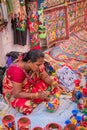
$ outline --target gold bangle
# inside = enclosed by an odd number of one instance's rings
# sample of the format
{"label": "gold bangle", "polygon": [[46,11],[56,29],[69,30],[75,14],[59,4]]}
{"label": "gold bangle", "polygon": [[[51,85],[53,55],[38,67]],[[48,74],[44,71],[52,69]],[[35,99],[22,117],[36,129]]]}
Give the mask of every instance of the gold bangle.
{"label": "gold bangle", "polygon": [[55,81],[53,81],[51,85],[53,86],[58,82]]}

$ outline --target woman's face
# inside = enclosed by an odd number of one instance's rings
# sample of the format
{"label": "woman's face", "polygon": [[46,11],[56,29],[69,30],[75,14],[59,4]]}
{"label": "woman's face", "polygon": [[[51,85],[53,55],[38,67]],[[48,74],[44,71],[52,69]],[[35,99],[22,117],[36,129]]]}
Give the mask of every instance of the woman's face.
{"label": "woman's face", "polygon": [[44,58],[40,58],[35,62],[33,62],[33,63],[29,61],[28,63],[29,67],[32,71],[38,71],[40,67],[43,63],[44,62]]}

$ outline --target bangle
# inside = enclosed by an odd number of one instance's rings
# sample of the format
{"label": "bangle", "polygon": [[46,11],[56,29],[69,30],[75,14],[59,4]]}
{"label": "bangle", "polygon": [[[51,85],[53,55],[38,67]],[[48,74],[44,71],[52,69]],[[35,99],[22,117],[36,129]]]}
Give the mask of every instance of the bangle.
{"label": "bangle", "polygon": [[58,82],[55,81],[53,81],[51,85],[53,86]]}

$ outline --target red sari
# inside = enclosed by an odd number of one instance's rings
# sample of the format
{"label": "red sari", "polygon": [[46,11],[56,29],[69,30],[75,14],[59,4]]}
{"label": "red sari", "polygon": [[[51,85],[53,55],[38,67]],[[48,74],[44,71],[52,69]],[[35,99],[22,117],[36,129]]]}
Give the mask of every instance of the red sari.
{"label": "red sari", "polygon": [[[29,72],[29,75],[20,67],[16,65],[11,65],[7,70],[3,80],[3,94],[5,99],[8,104],[9,104],[18,111],[24,114],[30,114],[34,108],[44,100],[40,98],[36,99],[22,98],[15,98],[12,91],[13,91],[13,86],[12,82],[15,81],[13,82],[19,83],[23,83],[23,87],[22,85],[22,92],[33,93],[31,92],[35,93],[39,91],[43,91],[44,89],[44,91],[48,89],[48,84],[47,84],[40,79],[40,73],[43,71],[40,71],[36,73]],[[24,83],[23,82],[26,78],[26,82],[24,82]]]}

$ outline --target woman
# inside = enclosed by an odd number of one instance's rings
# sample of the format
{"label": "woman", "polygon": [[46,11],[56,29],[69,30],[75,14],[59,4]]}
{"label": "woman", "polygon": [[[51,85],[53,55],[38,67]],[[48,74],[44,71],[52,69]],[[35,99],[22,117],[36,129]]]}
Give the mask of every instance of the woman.
{"label": "woman", "polygon": [[[51,87],[48,86],[58,86],[58,85],[57,81],[54,81],[45,71],[43,66],[44,60],[44,55],[41,51],[37,50],[30,50],[30,51],[24,54],[23,53],[23,58],[19,60],[16,60],[15,63],[11,64],[7,70],[5,76],[3,80],[3,94],[5,99],[7,103],[17,110],[24,114],[30,114],[35,107],[40,103],[45,100],[48,100],[49,93],[48,88],[50,88],[50,94],[52,94]],[[59,90],[57,89],[56,89],[57,91]],[[52,89],[53,91],[53,88]]]}

